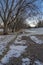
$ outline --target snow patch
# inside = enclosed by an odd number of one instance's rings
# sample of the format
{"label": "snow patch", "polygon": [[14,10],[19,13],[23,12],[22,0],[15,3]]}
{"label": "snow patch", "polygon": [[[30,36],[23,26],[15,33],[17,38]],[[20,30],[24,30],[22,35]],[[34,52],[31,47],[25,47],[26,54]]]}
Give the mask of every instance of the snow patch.
{"label": "snow patch", "polygon": [[3,53],[6,49],[6,47],[11,40],[16,36],[12,35],[8,35],[4,36],[5,35],[1,36],[0,37],[0,55],[3,55]]}
{"label": "snow patch", "polygon": [[29,65],[30,63],[30,59],[28,58],[23,58],[22,61],[22,65]]}
{"label": "snow patch", "polygon": [[20,45],[25,44],[26,44],[26,40],[21,40],[21,39],[23,35],[18,35],[18,36],[14,42],[14,44],[22,44]]}
{"label": "snow patch", "polygon": [[14,41],[16,42],[13,43],[18,44],[26,44],[26,40],[18,40],[20,39]]}
{"label": "snow patch", "polygon": [[39,39],[35,36],[30,36],[31,40],[32,40],[36,43],[41,44],[43,44],[43,41]]}
{"label": "snow patch", "polygon": [[[30,65],[30,59],[28,58],[23,58],[22,61],[22,65]],[[38,60],[34,61],[34,64],[32,65],[43,65],[43,63]]]}
{"label": "snow patch", "polygon": [[34,64],[39,65],[43,65],[43,63],[38,60],[34,62],[36,63]]}
{"label": "snow patch", "polygon": [[17,45],[19,46],[12,45],[11,44],[10,49],[4,57],[4,58],[1,59],[1,63],[5,64],[8,63],[11,57],[17,57],[18,58],[24,51],[25,53],[25,48],[27,48],[27,46],[23,46]]}

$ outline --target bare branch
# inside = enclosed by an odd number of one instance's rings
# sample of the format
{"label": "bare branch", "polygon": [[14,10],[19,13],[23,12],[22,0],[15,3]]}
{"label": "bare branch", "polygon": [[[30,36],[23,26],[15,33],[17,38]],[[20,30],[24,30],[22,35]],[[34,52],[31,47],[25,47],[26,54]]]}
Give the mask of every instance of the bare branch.
{"label": "bare branch", "polygon": [[[0,1],[1,8],[4,14],[4,8],[2,3],[1,0]],[[0,11],[1,11],[1,10],[0,9]]]}

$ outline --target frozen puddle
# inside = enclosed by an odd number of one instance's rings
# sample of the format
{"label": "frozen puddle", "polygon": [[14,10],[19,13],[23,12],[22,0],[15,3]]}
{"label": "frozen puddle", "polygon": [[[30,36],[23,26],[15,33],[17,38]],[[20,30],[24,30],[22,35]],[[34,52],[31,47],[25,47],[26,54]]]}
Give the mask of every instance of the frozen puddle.
{"label": "frozen puddle", "polygon": [[[30,59],[28,58],[23,58],[22,61],[22,65],[30,65]],[[38,60],[34,61],[34,64],[32,65],[43,65],[43,63]]]}
{"label": "frozen puddle", "polygon": [[32,40],[36,43],[41,44],[43,44],[43,40],[38,39],[36,36],[30,36],[31,40]]}
{"label": "frozen puddle", "polygon": [[23,46],[17,45],[19,46],[12,45],[11,44],[10,49],[5,56],[1,59],[1,63],[4,64],[8,63],[11,58],[14,57],[18,58],[24,51],[25,53],[25,48],[26,50],[27,46]]}
{"label": "frozen puddle", "polygon": [[10,41],[14,38],[14,35],[8,35],[4,36],[0,36],[0,55],[3,55],[3,53],[6,49],[6,47]]}

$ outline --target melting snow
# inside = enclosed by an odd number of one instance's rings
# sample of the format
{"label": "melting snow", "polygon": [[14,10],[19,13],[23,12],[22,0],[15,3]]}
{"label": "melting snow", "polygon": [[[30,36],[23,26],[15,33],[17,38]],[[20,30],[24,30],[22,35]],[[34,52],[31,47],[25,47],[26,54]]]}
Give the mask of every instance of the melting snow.
{"label": "melting snow", "polygon": [[22,65],[29,65],[30,63],[30,59],[28,58],[23,58],[22,61]]}
{"label": "melting snow", "polygon": [[23,46],[17,45],[19,46],[12,45],[11,44],[10,49],[4,57],[4,58],[1,59],[1,63],[5,64],[8,63],[11,57],[18,57],[26,50],[24,49],[28,47],[27,46]]}
{"label": "melting snow", "polygon": [[14,43],[17,44],[25,44],[27,42],[24,40],[19,40],[17,41],[16,39]]}
{"label": "melting snow", "polygon": [[[30,63],[30,59],[28,58],[23,58],[22,61],[22,65],[29,65]],[[35,62],[34,60],[34,65],[43,65],[43,63],[38,60],[36,60]]]}
{"label": "melting snow", "polygon": [[36,43],[41,44],[43,43],[43,41],[38,39],[36,36],[30,36],[31,40],[32,40]]}
{"label": "melting snow", "polygon": [[38,34],[39,36],[41,34],[42,36],[43,32],[43,28],[32,28],[30,29],[25,29],[21,30],[25,33],[25,32],[28,33],[30,32],[30,34],[34,35]]}
{"label": "melting snow", "polygon": [[34,62],[37,64],[35,65],[43,65],[43,63],[42,63],[38,60]]}
{"label": "melting snow", "polygon": [[21,39],[23,35],[19,35],[14,42],[14,44],[20,44],[21,45],[26,43],[26,40],[21,40]]}
{"label": "melting snow", "polygon": [[14,37],[14,35],[8,35],[4,36],[0,36],[0,55],[3,55],[3,53],[6,49],[7,44],[8,46],[8,42],[10,42]]}

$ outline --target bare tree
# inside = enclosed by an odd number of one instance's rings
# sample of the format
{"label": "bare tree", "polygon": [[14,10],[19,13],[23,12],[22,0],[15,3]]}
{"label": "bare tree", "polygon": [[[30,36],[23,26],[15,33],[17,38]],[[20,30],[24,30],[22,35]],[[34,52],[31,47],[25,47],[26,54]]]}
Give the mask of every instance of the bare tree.
{"label": "bare tree", "polygon": [[10,21],[8,24],[8,28],[12,30],[12,32],[20,30],[22,27],[23,29],[24,22],[24,18],[20,17],[17,17],[16,22],[14,22]]}
{"label": "bare tree", "polygon": [[[36,3],[35,5],[34,3],[38,0],[0,0],[0,16],[4,24],[4,34],[7,34],[7,25],[9,22],[15,24],[13,23],[17,22],[18,16],[22,16],[21,17],[23,16],[24,17],[24,14],[27,13],[28,11],[28,15],[33,14],[36,13],[37,9]],[[27,16],[26,14],[25,17],[26,16]],[[24,12],[25,12],[26,13],[24,13]]]}

